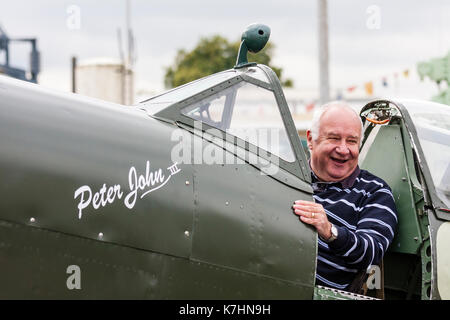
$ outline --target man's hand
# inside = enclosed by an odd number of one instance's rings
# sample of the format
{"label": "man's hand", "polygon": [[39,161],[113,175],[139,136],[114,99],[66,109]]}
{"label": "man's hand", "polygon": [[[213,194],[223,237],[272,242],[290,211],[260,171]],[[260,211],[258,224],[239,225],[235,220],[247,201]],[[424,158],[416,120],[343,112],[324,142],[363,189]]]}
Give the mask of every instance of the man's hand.
{"label": "man's hand", "polygon": [[315,227],[320,237],[324,239],[329,239],[331,236],[331,223],[328,221],[327,216],[322,205],[314,202],[309,201],[297,200],[293,206],[294,213],[299,216],[300,220],[305,223],[312,225]]}

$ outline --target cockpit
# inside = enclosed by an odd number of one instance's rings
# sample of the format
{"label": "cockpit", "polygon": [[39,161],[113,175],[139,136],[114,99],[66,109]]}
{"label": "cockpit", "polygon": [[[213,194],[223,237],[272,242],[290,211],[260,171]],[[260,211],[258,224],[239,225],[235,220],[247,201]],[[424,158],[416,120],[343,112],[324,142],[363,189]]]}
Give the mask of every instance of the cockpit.
{"label": "cockpit", "polygon": [[179,125],[197,129],[219,138],[240,146],[266,160],[277,165],[281,168],[307,182],[310,180],[309,168],[306,164],[306,157],[279,82],[274,72],[268,66],[252,64],[251,66],[229,70],[203,78],[149,99],[141,103],[141,108],[145,110],[149,115],[158,119],[170,121]]}

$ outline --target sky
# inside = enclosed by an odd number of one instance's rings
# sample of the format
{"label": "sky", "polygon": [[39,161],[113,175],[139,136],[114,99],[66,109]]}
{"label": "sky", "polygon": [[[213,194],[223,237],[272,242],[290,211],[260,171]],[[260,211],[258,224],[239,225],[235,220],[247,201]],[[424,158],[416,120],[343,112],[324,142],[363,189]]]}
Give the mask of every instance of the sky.
{"label": "sky", "polygon": [[[256,1],[174,0],[131,0],[131,26],[135,35],[136,47],[135,81],[137,91],[150,96],[164,90],[164,78],[165,68],[172,66],[178,49],[192,50],[201,38],[219,34],[233,41],[238,40],[246,27],[253,22],[264,23],[271,28],[270,42],[275,46],[273,64],[283,69],[283,77],[294,80],[294,91],[299,94],[318,91],[319,79],[318,50],[318,25],[317,0],[260,0]],[[438,93],[437,85],[428,79],[421,81],[417,75],[416,66],[418,62],[444,56],[450,52],[450,0],[444,0],[369,0],[328,0],[330,86],[333,92],[340,90],[345,93],[349,87],[356,86],[355,94],[364,94],[364,83],[373,81],[375,96],[398,96],[410,98],[428,99]],[[77,56],[79,61],[100,57],[119,58],[118,29],[125,35],[126,0],[35,0],[0,0],[0,24],[10,37],[37,37],[41,58],[39,84],[59,90],[70,91],[70,78],[71,56]],[[25,45],[19,45],[12,48],[11,62],[14,66],[28,67],[29,48]],[[386,88],[380,84],[384,76],[388,84]],[[408,77],[402,75],[403,70],[410,70]]]}

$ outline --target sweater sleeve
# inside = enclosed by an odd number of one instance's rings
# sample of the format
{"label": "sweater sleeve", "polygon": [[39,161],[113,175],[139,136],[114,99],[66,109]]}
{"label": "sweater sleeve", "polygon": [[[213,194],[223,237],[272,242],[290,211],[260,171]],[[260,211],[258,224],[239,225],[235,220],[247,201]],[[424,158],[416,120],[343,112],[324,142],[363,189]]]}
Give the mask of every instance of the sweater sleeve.
{"label": "sweater sleeve", "polygon": [[330,249],[347,263],[354,266],[359,269],[366,269],[371,265],[378,264],[394,238],[394,234],[397,223],[397,211],[392,193],[389,188],[384,187],[379,189],[374,193],[364,202],[360,212],[356,230],[354,231],[344,227],[337,227],[338,231],[338,237],[332,242],[328,244]]}

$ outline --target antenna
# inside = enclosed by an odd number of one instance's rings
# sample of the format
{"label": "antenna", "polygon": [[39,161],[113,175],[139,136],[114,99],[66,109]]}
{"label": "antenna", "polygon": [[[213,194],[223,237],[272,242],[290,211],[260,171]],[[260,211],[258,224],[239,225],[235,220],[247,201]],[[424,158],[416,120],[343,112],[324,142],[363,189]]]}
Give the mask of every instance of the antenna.
{"label": "antenna", "polygon": [[117,28],[118,46],[119,52],[119,56],[122,63],[125,64],[124,57],[124,55],[122,43],[121,31],[120,28]]}
{"label": "antenna", "polygon": [[126,0],[126,8],[125,23],[126,31],[125,31],[127,39],[126,47],[126,58],[122,48],[122,44],[120,31],[119,30],[120,48],[120,54],[123,66],[122,75],[123,83],[122,87],[124,100],[124,104],[129,104],[134,102],[134,92],[133,69],[136,60],[135,51],[135,42],[133,32],[131,26],[131,0]]}
{"label": "antenna", "polygon": [[134,65],[135,61],[135,41],[133,33],[131,26],[131,4],[130,0],[127,0],[126,5],[126,18],[127,40],[127,68],[132,69]]}

